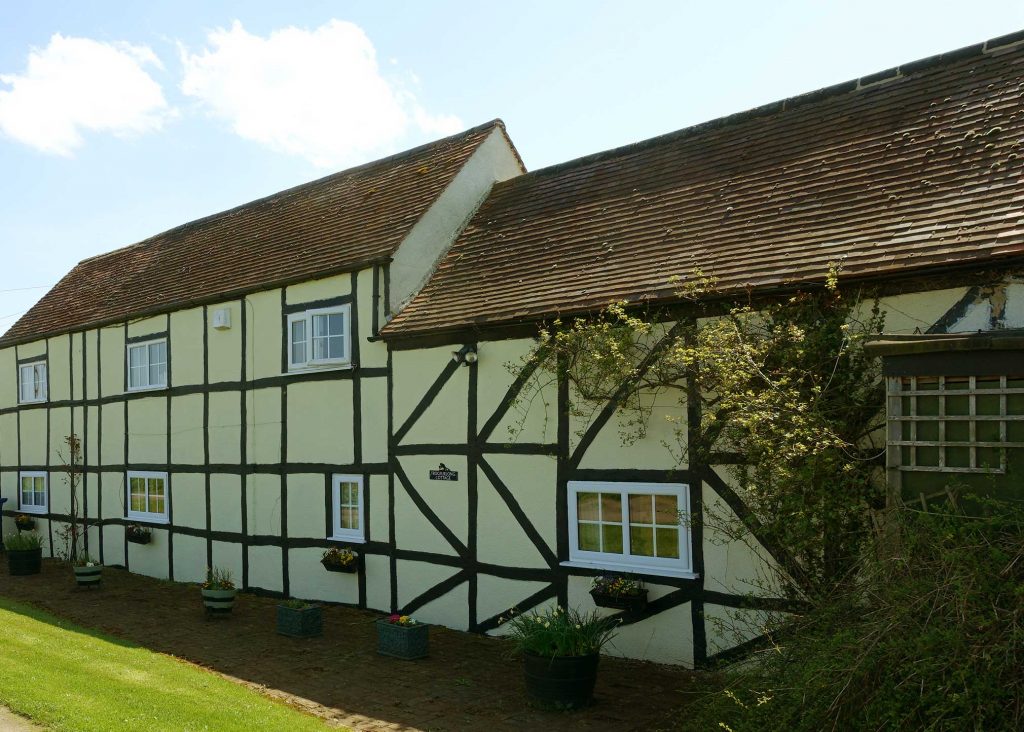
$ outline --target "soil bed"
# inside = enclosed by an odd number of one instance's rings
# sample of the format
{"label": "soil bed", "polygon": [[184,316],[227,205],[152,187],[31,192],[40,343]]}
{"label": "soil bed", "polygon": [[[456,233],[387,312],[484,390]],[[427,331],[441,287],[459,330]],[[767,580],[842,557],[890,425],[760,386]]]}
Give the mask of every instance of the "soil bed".
{"label": "soil bed", "polygon": [[340,725],[363,731],[404,730],[459,730],[491,732],[498,730],[653,730],[674,727],[683,716],[682,707],[711,681],[710,676],[673,667],[606,657],[602,658],[593,707],[567,715],[536,710],[526,705],[520,659],[507,657],[508,646],[497,639],[435,627],[431,628],[430,657],[413,663],[377,655],[373,613],[331,605],[323,608],[323,637],[297,640],[276,634],[276,600],[240,593],[231,618],[206,620],[197,586],[161,581],[105,567],[102,591],[77,590],[71,569],[65,564],[45,559],[40,576],[12,577],[0,572],[0,595],[31,603],[54,614],[152,649],[197,663]]}

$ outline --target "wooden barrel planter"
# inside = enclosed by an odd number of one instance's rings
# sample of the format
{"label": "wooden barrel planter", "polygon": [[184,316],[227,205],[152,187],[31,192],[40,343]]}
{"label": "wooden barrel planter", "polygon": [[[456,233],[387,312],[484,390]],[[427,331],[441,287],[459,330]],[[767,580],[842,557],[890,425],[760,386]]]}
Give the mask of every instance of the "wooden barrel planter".
{"label": "wooden barrel planter", "polygon": [[41,566],[42,548],[34,548],[36,549],[16,550],[7,550],[9,574],[13,576],[25,576],[41,573]]}
{"label": "wooden barrel planter", "polygon": [[291,607],[280,603],[277,607],[277,632],[282,635],[298,638],[316,637],[322,635],[322,608],[318,605],[308,605],[304,607]]}
{"label": "wooden barrel planter", "polygon": [[201,588],[204,607],[208,615],[219,616],[230,614],[234,606],[237,593],[237,589],[207,589]]}
{"label": "wooden barrel planter", "polygon": [[92,566],[74,566],[73,569],[76,581],[78,587],[92,588],[99,587],[102,581],[102,565],[97,564]]}
{"label": "wooden barrel planter", "polygon": [[583,708],[591,703],[596,682],[599,654],[576,656],[550,657],[524,653],[524,672],[528,697],[536,705],[545,709],[568,710]]}
{"label": "wooden barrel planter", "polygon": [[429,650],[429,625],[422,623],[417,623],[413,625],[403,625],[391,622],[387,619],[378,619],[376,623],[379,654],[407,660],[413,660],[427,657]]}

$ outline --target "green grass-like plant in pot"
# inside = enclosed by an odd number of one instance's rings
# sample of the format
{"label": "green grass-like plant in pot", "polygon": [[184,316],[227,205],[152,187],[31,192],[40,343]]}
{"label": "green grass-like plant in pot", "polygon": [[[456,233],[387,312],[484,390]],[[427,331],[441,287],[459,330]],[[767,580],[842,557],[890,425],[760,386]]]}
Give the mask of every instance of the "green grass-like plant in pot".
{"label": "green grass-like plant in pot", "polygon": [[230,570],[220,567],[207,568],[207,580],[201,584],[201,593],[206,611],[208,615],[228,615],[234,607],[237,591]]}
{"label": "green grass-like plant in pot", "polygon": [[523,614],[514,614],[508,621],[508,635],[523,658],[527,693],[533,703],[544,708],[566,710],[582,708],[592,701],[601,649],[613,639],[620,621],[613,617],[602,617],[596,611],[587,613],[571,608],[555,607]]}
{"label": "green grass-like plant in pot", "polygon": [[44,541],[36,532],[20,532],[7,535],[3,541],[7,550],[9,574],[13,576],[23,576],[41,573],[41,554]]}

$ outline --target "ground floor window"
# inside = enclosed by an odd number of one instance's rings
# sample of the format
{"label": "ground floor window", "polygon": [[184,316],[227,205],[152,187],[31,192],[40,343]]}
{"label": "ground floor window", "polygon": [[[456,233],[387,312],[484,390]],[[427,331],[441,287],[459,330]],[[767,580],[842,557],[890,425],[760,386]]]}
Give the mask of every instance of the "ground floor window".
{"label": "ground floor window", "polygon": [[351,475],[336,475],[332,477],[333,528],[331,538],[339,540],[361,542],[365,541],[365,530],[363,488],[363,476]]}
{"label": "ground floor window", "polygon": [[26,471],[20,473],[20,510],[29,513],[45,513],[47,509],[47,474],[43,472],[34,472]]}
{"label": "ground floor window", "polygon": [[568,488],[570,531],[570,562],[611,570],[636,571],[671,574],[685,574],[692,571],[689,530],[689,488],[686,484],[570,481]]}
{"label": "ground floor window", "polygon": [[167,479],[167,473],[130,471],[127,475],[128,489],[128,518],[143,521],[164,523],[168,522]]}

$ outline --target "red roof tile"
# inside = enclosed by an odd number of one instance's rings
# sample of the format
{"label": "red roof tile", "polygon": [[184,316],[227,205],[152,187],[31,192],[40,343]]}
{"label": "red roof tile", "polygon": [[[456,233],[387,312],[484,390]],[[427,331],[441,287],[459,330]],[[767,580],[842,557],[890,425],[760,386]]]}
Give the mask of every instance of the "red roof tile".
{"label": "red roof tile", "polygon": [[676,289],[669,280],[701,268],[727,289],[780,287],[822,278],[830,261],[844,261],[843,276],[875,276],[916,269],[988,261],[1000,256],[1024,254],[1024,146],[1024,68],[1023,33],[919,62],[640,143],[534,172],[497,184],[419,295],[384,328],[385,335],[402,336],[457,330],[599,308],[614,300],[670,299]]}
{"label": "red roof tile", "polygon": [[504,127],[499,119],[457,135],[317,180],[166,231],[140,243],[82,261],[0,338],[3,345],[178,308],[278,284],[320,277],[389,258],[412,228],[492,130]]}

